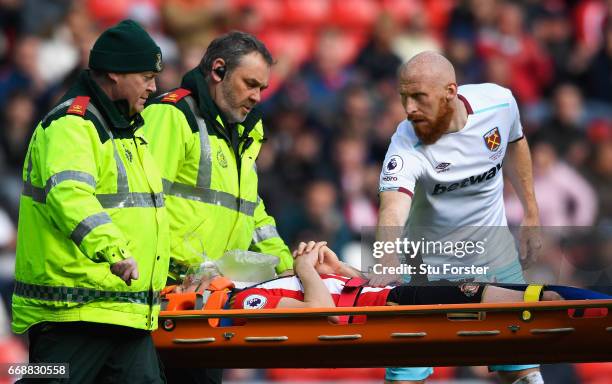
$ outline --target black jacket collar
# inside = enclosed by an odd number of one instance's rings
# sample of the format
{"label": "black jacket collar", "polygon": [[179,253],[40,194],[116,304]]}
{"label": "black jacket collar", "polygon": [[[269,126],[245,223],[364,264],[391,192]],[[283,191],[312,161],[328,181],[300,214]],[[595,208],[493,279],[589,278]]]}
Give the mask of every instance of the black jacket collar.
{"label": "black jacket collar", "polygon": [[142,116],[138,113],[128,118],[129,105],[126,100],[112,101],[96,83],[92,78],[89,70],[83,70],[79,76],[76,82],[70,89],[63,98],[63,100],[78,96],[89,96],[91,103],[96,106],[106,120],[113,129],[123,130],[128,129],[134,130],[142,126],[144,123]]}

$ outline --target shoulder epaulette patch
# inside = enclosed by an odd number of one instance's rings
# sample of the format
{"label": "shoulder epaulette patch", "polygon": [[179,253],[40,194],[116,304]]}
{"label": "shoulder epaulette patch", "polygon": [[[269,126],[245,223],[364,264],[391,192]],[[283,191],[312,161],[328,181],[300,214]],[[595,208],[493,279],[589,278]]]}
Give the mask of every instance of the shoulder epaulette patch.
{"label": "shoulder epaulette patch", "polygon": [[188,95],[192,92],[188,90],[183,88],[179,88],[175,90],[167,93],[161,100],[163,102],[167,102],[176,103]]}
{"label": "shoulder epaulette patch", "polygon": [[75,115],[84,116],[86,112],[88,104],[89,104],[90,98],[89,96],[77,96],[72,103],[68,109],[66,113]]}

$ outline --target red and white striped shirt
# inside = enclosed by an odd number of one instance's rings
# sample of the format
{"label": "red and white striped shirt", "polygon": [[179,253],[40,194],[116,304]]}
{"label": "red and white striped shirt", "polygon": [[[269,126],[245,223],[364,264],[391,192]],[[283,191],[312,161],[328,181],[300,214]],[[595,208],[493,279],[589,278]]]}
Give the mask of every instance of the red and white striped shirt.
{"label": "red and white striped shirt", "polygon": [[[281,298],[286,297],[302,301],[304,300],[304,289],[302,284],[297,276],[288,276],[261,283],[255,286],[243,290],[233,295],[231,309],[247,309],[276,308]],[[355,306],[384,306],[392,286],[382,287],[375,287],[363,286],[360,293],[357,298]],[[337,304],[345,284],[351,279],[348,277],[329,274],[321,274],[321,278],[331,294],[335,304]]]}

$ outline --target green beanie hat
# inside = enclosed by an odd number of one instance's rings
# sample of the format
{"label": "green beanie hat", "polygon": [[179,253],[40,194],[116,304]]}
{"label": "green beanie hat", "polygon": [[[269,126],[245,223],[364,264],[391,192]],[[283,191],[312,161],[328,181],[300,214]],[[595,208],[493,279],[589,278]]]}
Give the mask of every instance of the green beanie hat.
{"label": "green beanie hat", "polygon": [[133,73],[150,71],[159,72],[162,70],[162,58],[160,49],[145,30],[138,24],[131,20],[125,20],[103,32],[94,44],[89,57],[89,66],[91,69],[108,72],[127,73]]}

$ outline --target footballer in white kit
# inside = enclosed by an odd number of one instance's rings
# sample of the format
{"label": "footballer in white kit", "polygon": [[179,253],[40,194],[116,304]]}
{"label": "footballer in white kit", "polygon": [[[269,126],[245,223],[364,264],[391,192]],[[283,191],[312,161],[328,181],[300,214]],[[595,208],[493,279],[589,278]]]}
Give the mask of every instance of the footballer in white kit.
{"label": "footballer in white kit", "polygon": [[[423,145],[418,138],[411,122],[407,120],[402,121],[393,137],[385,159],[380,179],[380,191],[397,191],[405,193],[412,197],[412,204],[406,227],[406,236],[412,240],[436,241],[457,243],[463,241],[480,242],[483,246],[458,253],[456,247],[440,252],[440,247],[431,246],[422,254],[424,264],[461,266],[462,265],[487,266],[490,276],[472,276],[480,280],[493,279],[500,281],[494,274],[513,265],[518,266],[518,256],[513,239],[507,227],[503,199],[503,183],[502,164],[508,144],[521,139],[523,135],[517,104],[510,91],[498,85],[488,83],[458,86],[458,97],[464,104],[468,113],[467,123],[461,130],[443,135],[433,144]],[[437,278],[450,278],[445,274]],[[458,278],[471,276],[454,276]]]}
{"label": "footballer in white kit", "polygon": [[[451,62],[438,53],[428,51],[417,54],[398,70],[398,89],[407,119],[398,126],[386,156],[380,178],[380,205],[376,239],[386,245],[396,237],[397,230],[404,228],[404,240],[427,246],[420,250],[424,266],[433,266],[436,270],[426,270],[428,280],[448,279],[457,280],[472,278],[482,281],[494,281],[506,283],[523,283],[524,279],[514,241],[507,227],[503,202],[503,170],[504,168],[524,208],[521,235],[521,258],[528,262],[535,260],[540,244],[536,231],[530,229],[539,227],[539,214],[534,194],[529,147],[523,136],[517,104],[509,90],[493,84],[480,84],[457,87],[455,72]],[[543,384],[538,365],[516,365],[490,366],[491,370],[499,371],[499,379],[505,383]],[[431,367],[391,367],[386,369],[385,382],[422,383],[433,371]],[[397,274],[371,274],[370,285],[382,286],[398,279]],[[397,250],[382,256],[381,263],[390,267],[397,266]],[[485,276],[470,276],[473,267],[487,267]],[[452,265],[450,276],[442,267]],[[414,243],[412,253],[407,257],[414,257],[417,252]],[[405,263],[416,267],[417,259]],[[507,154],[507,165],[501,167]]]}

